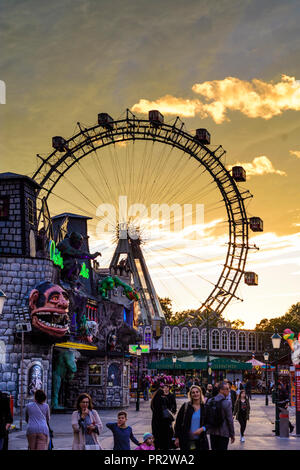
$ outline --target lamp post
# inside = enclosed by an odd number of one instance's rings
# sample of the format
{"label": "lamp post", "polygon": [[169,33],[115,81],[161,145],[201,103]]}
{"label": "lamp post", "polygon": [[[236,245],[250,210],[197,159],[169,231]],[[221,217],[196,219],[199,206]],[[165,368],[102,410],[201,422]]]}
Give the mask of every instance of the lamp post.
{"label": "lamp post", "polygon": [[175,375],[175,371],[177,359],[177,357],[174,353],[172,357],[173,367],[173,372],[174,388],[174,393],[176,399],[176,390]]}
{"label": "lamp post", "polygon": [[271,337],[273,349],[274,349],[275,355],[276,366],[275,371],[275,436],[279,436],[280,432],[279,427],[279,416],[278,395],[278,367],[279,351],[282,337],[278,334],[277,330]]}
{"label": "lamp post", "polygon": [[139,344],[136,350],[138,364],[137,377],[137,390],[136,407],[136,411],[139,411],[140,407],[140,395],[139,384],[140,366],[140,360],[142,352],[142,349],[140,345]]}
{"label": "lamp post", "polygon": [[0,292],[0,316],[2,313],[4,304],[7,298],[5,294],[1,289]]}
{"label": "lamp post", "polygon": [[265,405],[268,406],[268,368],[269,354],[270,353],[266,352],[264,354],[264,360],[266,363],[266,390]]}
{"label": "lamp post", "polygon": [[207,332],[206,330],[207,336],[207,368],[208,380],[208,384],[212,384],[212,372],[211,368],[210,355],[209,356],[210,350],[210,346],[209,342],[210,338],[209,329],[209,311],[207,308]]}

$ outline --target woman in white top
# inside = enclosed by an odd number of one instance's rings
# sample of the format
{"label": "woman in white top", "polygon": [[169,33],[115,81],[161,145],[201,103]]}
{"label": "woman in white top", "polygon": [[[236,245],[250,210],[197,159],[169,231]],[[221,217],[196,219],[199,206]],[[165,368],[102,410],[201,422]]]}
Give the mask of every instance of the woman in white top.
{"label": "woman in white top", "polygon": [[72,450],[84,450],[91,449],[96,450],[101,448],[98,436],[103,428],[101,420],[97,412],[93,408],[91,396],[83,392],[77,399],[77,410],[72,413],[72,424],[74,435]]}

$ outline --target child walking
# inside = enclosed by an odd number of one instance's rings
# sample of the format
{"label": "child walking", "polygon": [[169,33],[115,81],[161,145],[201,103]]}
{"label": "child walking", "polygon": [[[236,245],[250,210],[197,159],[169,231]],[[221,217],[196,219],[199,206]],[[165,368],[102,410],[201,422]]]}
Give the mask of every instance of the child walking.
{"label": "child walking", "polygon": [[112,431],[114,439],[114,445],[113,450],[130,450],[130,440],[139,446],[140,442],[136,439],[132,432],[132,428],[126,424],[127,420],[127,413],[124,411],[120,411],[117,416],[117,423],[107,423],[106,426]]}
{"label": "child walking", "polygon": [[151,450],[155,450],[155,448],[153,444],[153,435],[150,433],[145,433],[143,436],[143,443],[136,448],[135,450],[142,450],[147,451]]}

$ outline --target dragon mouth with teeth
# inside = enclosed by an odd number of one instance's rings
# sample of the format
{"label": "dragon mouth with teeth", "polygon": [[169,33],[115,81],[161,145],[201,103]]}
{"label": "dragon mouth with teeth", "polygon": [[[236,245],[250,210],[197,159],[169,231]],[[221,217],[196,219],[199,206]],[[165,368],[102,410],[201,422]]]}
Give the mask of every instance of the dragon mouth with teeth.
{"label": "dragon mouth with teeth", "polygon": [[60,286],[44,281],[31,291],[29,298],[29,303],[32,326],[44,333],[57,338],[61,338],[69,332],[69,300],[67,292]]}
{"label": "dragon mouth with teeth", "polygon": [[32,318],[32,325],[42,331],[53,336],[61,337],[65,335],[69,330],[69,318],[68,314],[65,310],[53,308],[46,307],[42,307],[35,310],[31,312]]}

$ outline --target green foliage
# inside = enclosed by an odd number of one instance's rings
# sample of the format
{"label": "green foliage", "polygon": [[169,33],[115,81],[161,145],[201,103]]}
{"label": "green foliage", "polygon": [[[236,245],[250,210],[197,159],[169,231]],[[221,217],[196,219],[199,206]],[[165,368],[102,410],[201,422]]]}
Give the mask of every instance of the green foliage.
{"label": "green foliage", "polygon": [[[173,312],[172,307],[172,300],[169,298],[159,298],[160,304],[165,316],[168,325],[178,325],[183,324],[192,325],[198,327],[204,322],[202,321],[207,321],[207,311],[203,312],[200,314],[198,310],[194,309],[190,309],[178,312]],[[209,321],[210,327],[217,326],[218,321],[222,320],[222,316],[212,311],[209,315]]]}
{"label": "green foliage", "polygon": [[245,322],[239,319],[237,319],[232,322],[231,323],[231,328],[236,329],[242,329],[244,327],[245,323]]}
{"label": "green foliage", "polygon": [[265,319],[261,320],[259,324],[256,325],[255,330],[258,331],[265,331],[272,332],[277,329],[279,333],[283,333],[286,328],[290,328],[294,332],[296,333],[300,331],[300,301],[290,307],[286,314],[282,316],[270,319]]}
{"label": "green foliage", "polygon": [[159,296],[159,301],[162,309],[164,313],[167,323],[169,324],[172,319],[173,314],[172,309],[172,302],[170,298],[160,298]]}

